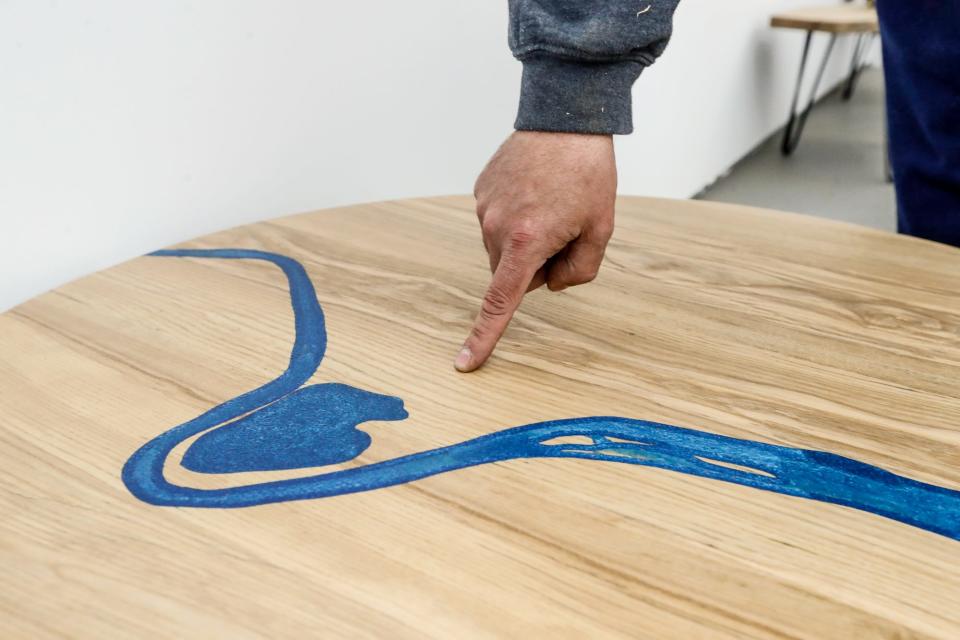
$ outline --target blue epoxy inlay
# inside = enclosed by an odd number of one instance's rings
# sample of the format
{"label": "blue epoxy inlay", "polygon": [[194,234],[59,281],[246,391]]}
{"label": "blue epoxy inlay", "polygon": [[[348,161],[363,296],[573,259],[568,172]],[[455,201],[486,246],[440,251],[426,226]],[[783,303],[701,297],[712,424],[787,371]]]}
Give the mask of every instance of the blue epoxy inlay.
{"label": "blue epoxy inlay", "polygon": [[192,471],[208,473],[224,473],[248,471],[264,471],[316,467],[353,460],[369,447],[372,441],[370,436],[356,427],[363,422],[377,420],[401,420],[408,417],[401,399],[365,391],[341,384],[319,384],[302,388],[274,402],[227,425],[204,433],[187,449],[182,462],[183,466]]}
{"label": "blue epoxy inlay", "polygon": [[[459,469],[500,461],[536,458],[577,458],[654,467],[853,508],[960,540],[960,491],[916,481],[864,463],[826,452],[778,446],[657,423],[619,417],[585,417],[537,423],[503,430],[464,442],[372,464],[305,477],[216,489],[201,489],[172,484],[165,479],[162,467],[173,448],[201,433],[185,452],[182,466],[203,473],[277,470],[320,466],[352,460],[369,446],[371,437],[357,426],[371,420],[401,420],[408,417],[400,399],[339,384],[320,384],[303,387],[320,365],[326,346],[325,320],[309,277],[299,262],[281,255],[248,249],[158,251],[153,256],[265,260],[281,268],[288,280],[296,332],[289,365],[279,377],[154,438],[132,455],[123,468],[123,482],[136,497],[155,505],[231,508],[286,501],[328,497],[388,487]],[[558,440],[570,436],[586,437],[588,444]]]}

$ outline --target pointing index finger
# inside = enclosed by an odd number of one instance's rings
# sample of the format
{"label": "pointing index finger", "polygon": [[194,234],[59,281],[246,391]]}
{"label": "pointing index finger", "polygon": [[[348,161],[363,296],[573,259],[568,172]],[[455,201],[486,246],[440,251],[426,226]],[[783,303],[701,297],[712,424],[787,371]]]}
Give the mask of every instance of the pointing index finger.
{"label": "pointing index finger", "polygon": [[462,372],[474,371],[485,363],[509,324],[540,264],[518,258],[515,254],[504,252],[482,301],[480,310],[469,335],[455,362],[455,367]]}

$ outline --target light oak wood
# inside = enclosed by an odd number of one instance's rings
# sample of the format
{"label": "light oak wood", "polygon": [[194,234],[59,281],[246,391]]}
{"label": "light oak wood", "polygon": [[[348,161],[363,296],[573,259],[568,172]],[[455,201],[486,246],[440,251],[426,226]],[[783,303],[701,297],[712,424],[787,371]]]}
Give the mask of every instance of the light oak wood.
{"label": "light oak wood", "polygon": [[[482,466],[368,493],[231,510],[156,507],[136,500],[121,483],[120,470],[132,452],[159,433],[272,378],[286,366],[293,330],[285,280],[275,266],[249,261],[143,257],[61,287],[0,316],[0,638],[79,637],[337,637],[944,638],[960,638],[960,542],[857,510],[652,468],[583,460],[529,460]],[[721,204],[625,198],[618,202],[618,228],[597,282],[559,294],[531,293],[488,367],[472,375],[457,374],[451,365],[489,277],[470,198],[453,197],[370,204],[290,217],[216,233],[187,246],[256,248],[290,255],[305,264],[327,316],[330,349],[314,381],[337,381],[404,398],[411,417],[404,421],[364,425],[375,441],[353,466],[452,443],[512,426],[548,419],[594,415],[628,416],[782,445],[829,451],[948,488],[960,489],[960,252],[946,246],[814,218]],[[179,468],[175,460],[167,466],[168,479],[199,487],[232,486],[278,476],[264,473],[209,477]]]}
{"label": "light oak wood", "polygon": [[835,33],[879,32],[879,25],[876,9],[864,6],[834,5],[793,10],[775,14],[771,20],[771,26],[775,27],[788,28]]}

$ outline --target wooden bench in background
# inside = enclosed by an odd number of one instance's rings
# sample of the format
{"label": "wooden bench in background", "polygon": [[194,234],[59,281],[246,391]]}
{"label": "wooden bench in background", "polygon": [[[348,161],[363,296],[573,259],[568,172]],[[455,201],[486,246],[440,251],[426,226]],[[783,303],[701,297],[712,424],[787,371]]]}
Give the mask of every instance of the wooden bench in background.
{"label": "wooden bench in background", "polygon": [[[844,92],[844,100],[851,98],[868,53],[879,30],[878,18],[875,8],[864,5],[836,5],[792,10],[774,15],[771,20],[772,27],[804,30],[806,33],[796,87],[791,105],[789,119],[784,132],[781,150],[784,155],[790,155],[797,147],[808,116],[816,99],[817,91],[839,35],[856,35],[857,41],[851,61],[850,71]],[[797,111],[807,63],[810,53],[812,39],[815,32],[822,32],[829,35],[829,41],[813,85],[807,105],[801,113]]]}

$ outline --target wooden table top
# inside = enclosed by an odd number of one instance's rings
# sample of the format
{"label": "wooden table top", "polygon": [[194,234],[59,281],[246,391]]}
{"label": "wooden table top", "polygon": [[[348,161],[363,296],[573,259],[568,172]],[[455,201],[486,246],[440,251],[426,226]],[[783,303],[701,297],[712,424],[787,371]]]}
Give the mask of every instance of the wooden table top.
{"label": "wooden table top", "polygon": [[771,20],[771,26],[834,33],[879,32],[879,22],[875,8],[858,5],[831,5],[792,10],[779,13],[774,15]]}
{"label": "wooden table top", "polygon": [[370,204],[311,213],[224,231],[184,245],[194,251],[142,257],[61,287],[0,315],[0,637],[370,637],[959,638],[960,630],[960,251],[933,243],[805,216],[713,203],[627,198],[618,201],[618,227],[598,281],[560,294],[530,294],[491,362],[476,374],[458,374],[451,365],[489,278],[470,197],[451,197]]}

